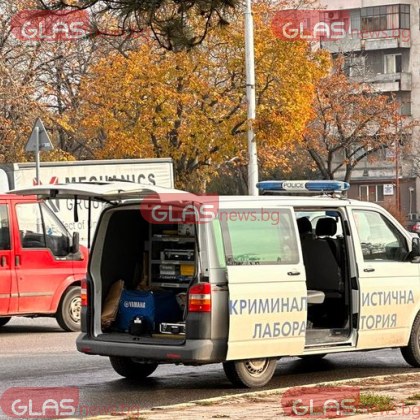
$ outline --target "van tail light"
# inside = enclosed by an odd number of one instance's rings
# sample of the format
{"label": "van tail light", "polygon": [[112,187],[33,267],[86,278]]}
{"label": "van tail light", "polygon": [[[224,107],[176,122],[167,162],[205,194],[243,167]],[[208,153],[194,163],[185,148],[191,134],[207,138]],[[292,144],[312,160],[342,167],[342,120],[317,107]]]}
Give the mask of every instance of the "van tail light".
{"label": "van tail light", "polygon": [[83,307],[87,307],[88,300],[87,297],[87,281],[88,280],[84,279],[82,280],[81,281],[81,306]]}
{"label": "van tail light", "polygon": [[211,285],[208,283],[199,283],[189,288],[189,300],[188,304],[189,312],[211,312]]}

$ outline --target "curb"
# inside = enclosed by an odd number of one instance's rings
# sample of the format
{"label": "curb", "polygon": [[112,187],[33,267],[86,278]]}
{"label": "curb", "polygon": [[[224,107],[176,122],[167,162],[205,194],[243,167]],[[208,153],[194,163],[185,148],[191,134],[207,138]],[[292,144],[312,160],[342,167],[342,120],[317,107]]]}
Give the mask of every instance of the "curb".
{"label": "curb", "polygon": [[[247,392],[237,394],[233,394],[191,401],[192,402],[161,406],[157,406],[150,409],[133,412],[131,412],[137,416],[151,414],[155,414],[159,411],[182,409],[194,407],[201,405],[214,404],[240,398],[261,397],[279,394],[285,392],[292,387],[283,387],[268,390]],[[379,376],[373,376],[333,381],[322,382],[300,386],[300,388],[307,388],[319,386],[337,385],[351,383],[358,380],[362,381],[388,379],[394,375],[381,375]],[[125,419],[130,416],[130,412],[114,416],[110,415],[105,416],[89,417],[85,418],[88,420],[116,420]],[[415,372],[409,373],[396,374],[395,377],[403,379],[418,374],[420,379],[420,372]],[[357,415],[351,418],[359,417]]]}

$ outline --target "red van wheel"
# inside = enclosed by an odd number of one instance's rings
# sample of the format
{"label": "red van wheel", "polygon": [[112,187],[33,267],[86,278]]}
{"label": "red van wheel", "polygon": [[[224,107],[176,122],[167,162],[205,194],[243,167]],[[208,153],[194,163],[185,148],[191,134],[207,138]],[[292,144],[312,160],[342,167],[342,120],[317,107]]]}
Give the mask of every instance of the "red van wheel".
{"label": "red van wheel", "polygon": [[80,295],[81,291],[80,287],[70,287],[63,296],[58,309],[56,316],[57,321],[61,328],[67,331],[80,331],[81,302],[81,297]]}

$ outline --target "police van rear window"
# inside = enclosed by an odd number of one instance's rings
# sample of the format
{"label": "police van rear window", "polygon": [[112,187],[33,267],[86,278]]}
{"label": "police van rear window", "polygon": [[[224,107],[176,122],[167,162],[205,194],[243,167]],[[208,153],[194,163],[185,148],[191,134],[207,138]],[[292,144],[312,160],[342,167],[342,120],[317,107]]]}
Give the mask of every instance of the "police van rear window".
{"label": "police van rear window", "polygon": [[228,265],[288,264],[296,264],[299,259],[298,247],[293,222],[292,212],[287,209],[268,209],[259,208],[255,209],[245,209],[220,211],[218,217],[220,222],[226,256],[226,261]]}

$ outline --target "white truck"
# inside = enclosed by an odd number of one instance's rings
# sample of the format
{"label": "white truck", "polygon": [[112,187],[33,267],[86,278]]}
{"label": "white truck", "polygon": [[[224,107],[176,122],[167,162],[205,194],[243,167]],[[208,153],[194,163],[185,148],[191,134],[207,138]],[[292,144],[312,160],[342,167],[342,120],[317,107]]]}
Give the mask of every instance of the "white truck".
{"label": "white truck", "polygon": [[[153,159],[130,159],[108,160],[71,161],[57,162],[40,162],[40,184],[72,183],[77,182],[103,182],[111,180],[121,180],[170,188],[174,187],[173,161],[169,158],[157,158]],[[68,199],[70,200],[50,200],[49,205],[70,232],[77,231],[80,235],[80,242],[87,245],[89,236],[88,227],[88,201]],[[34,162],[0,164],[0,193],[14,189],[28,187],[36,185],[36,168]],[[103,204],[92,201],[91,206],[91,234],[94,230]],[[75,202],[77,206],[78,221],[75,221]]]}

